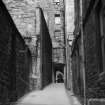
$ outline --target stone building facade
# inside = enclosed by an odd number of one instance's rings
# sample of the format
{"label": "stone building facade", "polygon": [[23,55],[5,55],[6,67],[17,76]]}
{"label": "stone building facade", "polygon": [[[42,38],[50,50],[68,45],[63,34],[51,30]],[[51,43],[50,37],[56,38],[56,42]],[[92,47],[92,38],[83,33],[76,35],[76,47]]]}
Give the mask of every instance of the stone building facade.
{"label": "stone building facade", "polygon": [[[36,50],[35,50],[37,46],[35,44],[37,39],[36,35],[37,29],[36,12],[35,14],[36,8],[37,7],[41,7],[43,11],[45,19],[46,19],[47,24],[52,41],[53,49],[53,59],[54,65],[53,69],[54,69],[58,68],[59,69],[63,69],[61,70],[62,72],[64,71],[65,57],[65,40],[64,42],[65,36],[65,30],[64,25],[65,27],[65,23],[64,10],[65,12],[64,4],[64,0],[3,0],[7,7],[17,27],[26,41],[31,50],[35,52],[33,55],[33,64],[32,69],[33,67],[33,72],[38,72],[36,71],[35,70],[36,65],[35,62],[35,56]],[[61,65],[60,68],[55,66],[59,64]],[[33,76],[36,78],[38,78],[38,76]],[[55,69],[54,72],[56,71]]]}
{"label": "stone building facade", "polygon": [[[73,81],[74,93],[82,96],[83,98],[84,88],[84,79],[85,81],[86,85],[85,83],[86,89],[85,87],[86,97],[87,99],[92,98],[105,98],[105,89],[103,88],[105,85],[105,77],[104,79],[105,73],[105,66],[104,68],[105,60],[105,50],[104,27],[104,8],[105,4],[104,0],[87,0],[83,1],[82,7],[83,14],[82,19],[83,17],[83,30],[84,54],[84,58],[85,74],[83,74],[83,69],[81,65],[82,63],[81,59],[83,52],[81,52],[82,47],[81,46],[81,23],[80,6],[81,8],[80,2],[79,0],[75,0],[75,28],[74,32],[75,38],[73,42],[72,49],[72,56],[71,54],[72,60],[73,79]],[[85,75],[85,80],[83,76],[83,75]]]}

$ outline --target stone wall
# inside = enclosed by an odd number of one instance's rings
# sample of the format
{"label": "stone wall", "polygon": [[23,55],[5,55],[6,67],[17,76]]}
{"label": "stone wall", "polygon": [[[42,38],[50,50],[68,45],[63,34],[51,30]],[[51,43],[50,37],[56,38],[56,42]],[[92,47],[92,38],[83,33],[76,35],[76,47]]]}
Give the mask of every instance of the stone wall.
{"label": "stone wall", "polygon": [[41,20],[41,24],[40,39],[40,70],[41,76],[40,74],[41,78],[40,76],[41,80],[41,88],[43,88],[48,85],[52,82],[52,42],[49,32],[46,21],[45,20],[44,15],[42,9],[39,10],[41,11],[39,11],[41,15],[40,14],[41,18],[40,16]]}
{"label": "stone wall", "polygon": [[96,40],[97,32],[96,24],[97,26],[96,21],[96,17],[94,11],[90,16],[88,20],[84,29],[84,40],[85,56],[85,63],[86,79],[86,85],[88,90],[89,88],[90,90],[87,91],[87,92],[88,95],[89,92],[88,91],[92,91],[91,90],[91,88],[96,88],[96,81],[97,81],[100,69],[98,66],[99,65],[98,60],[99,60],[97,56],[97,43],[100,43]]}
{"label": "stone wall", "polygon": [[[105,53],[103,50],[105,46],[105,41],[102,41],[103,37],[104,37],[102,29],[104,29],[104,24],[101,23],[102,20],[100,19],[103,19],[103,6],[101,1],[97,0],[97,2],[91,0],[87,9],[83,21],[83,32],[84,50],[84,54],[85,60],[84,58],[85,74],[85,79],[83,78],[83,73],[83,68],[80,68],[80,75],[81,73],[80,78],[81,78],[80,81],[84,82],[83,81],[85,80],[86,84],[86,94],[87,98],[104,98],[105,96],[104,91],[105,93],[105,89],[102,88],[105,86],[105,82],[104,75],[105,75],[103,67],[104,62],[103,61]],[[79,52],[80,58],[80,67],[82,64],[81,59],[83,52],[81,52],[81,47],[82,49],[81,42],[82,39],[81,34],[81,30],[77,32],[79,32],[80,33],[76,35],[75,38],[72,48],[73,48],[72,53],[72,62],[73,70],[75,69],[77,73],[75,74],[78,74],[79,67],[78,66],[78,61],[77,63],[78,55],[77,57],[76,52],[80,50],[80,54]],[[81,84],[81,83],[74,83],[74,87],[78,85],[79,88]],[[78,75],[74,75],[73,78],[76,79],[77,79]],[[78,90],[75,90],[76,94],[78,94]],[[79,42],[78,37],[80,37],[80,41]],[[86,4],[83,4],[83,8],[84,6]],[[81,29],[81,27],[79,27],[80,29]],[[75,46],[79,45],[78,46],[78,47]],[[76,67],[73,66],[77,65],[76,66]],[[75,73],[75,71],[72,72]],[[75,81],[74,79],[73,83]],[[102,13],[101,15],[99,14]],[[78,22],[80,22],[79,20]],[[83,85],[82,86],[83,88]]]}
{"label": "stone wall", "polygon": [[[31,55],[29,50],[27,46],[26,46],[24,41],[17,29],[4,4],[0,0],[0,12],[1,10],[0,20],[1,24],[0,25],[0,33],[1,31],[0,38],[0,103],[3,104],[3,105],[9,103],[7,102],[12,102],[16,101],[19,97],[24,95],[28,90],[29,92],[29,76],[31,69],[29,63],[30,62],[31,64]],[[21,57],[19,57],[20,53],[20,49],[21,51],[22,49],[24,53]],[[22,84],[22,86],[17,86],[18,84]],[[21,69],[18,69],[18,67],[21,67]],[[26,80],[28,85],[27,87],[26,83]],[[25,51],[26,49],[26,52],[24,52]],[[27,64],[27,69],[26,67]],[[20,76],[21,78],[18,77]],[[18,88],[21,87],[20,89]]]}
{"label": "stone wall", "polygon": [[[44,15],[45,18],[47,23],[50,35],[52,39],[53,45],[53,47],[59,47],[63,48],[64,44],[64,33],[65,35],[64,28],[64,23],[65,25],[64,20],[65,22],[64,13],[64,1],[62,0],[60,0],[60,4],[58,5],[55,4],[53,0],[32,0],[34,1],[26,0],[19,1],[15,0],[16,1],[12,0],[3,0],[5,3],[14,21],[16,25],[23,37],[27,36],[30,37],[35,36],[36,34],[36,23],[35,8],[37,7],[41,7],[43,11]],[[59,12],[61,16],[61,24],[59,25],[55,25],[55,14]],[[60,41],[56,40],[57,39],[53,36],[55,35],[54,33],[56,29],[57,31],[57,29],[61,30],[61,35],[60,33],[61,39]],[[62,52],[61,60],[57,63],[61,62],[64,63],[64,51],[63,49],[59,56],[61,55]],[[33,45],[32,41],[31,43],[30,41],[31,45]],[[54,61],[56,61],[55,59],[57,58],[54,58]]]}

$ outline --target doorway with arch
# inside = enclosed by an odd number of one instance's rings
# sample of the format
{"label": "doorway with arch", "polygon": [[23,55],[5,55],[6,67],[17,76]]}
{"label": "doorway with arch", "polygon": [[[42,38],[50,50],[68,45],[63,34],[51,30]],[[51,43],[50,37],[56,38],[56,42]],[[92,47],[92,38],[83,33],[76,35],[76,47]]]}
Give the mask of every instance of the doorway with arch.
{"label": "doorway with arch", "polygon": [[54,63],[54,69],[53,67],[54,75],[54,82],[57,83],[64,83],[64,64],[58,63]]}

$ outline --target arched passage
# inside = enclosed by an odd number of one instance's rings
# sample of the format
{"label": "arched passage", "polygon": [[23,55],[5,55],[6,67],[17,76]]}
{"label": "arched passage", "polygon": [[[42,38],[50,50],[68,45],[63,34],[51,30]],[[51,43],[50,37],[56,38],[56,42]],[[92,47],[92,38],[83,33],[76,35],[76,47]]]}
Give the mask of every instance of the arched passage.
{"label": "arched passage", "polygon": [[53,63],[53,68],[54,78],[54,82],[59,83],[63,83],[64,81],[64,64],[60,63]]}
{"label": "arched passage", "polygon": [[64,81],[64,74],[62,72],[58,71],[56,71],[56,83],[63,83]]}

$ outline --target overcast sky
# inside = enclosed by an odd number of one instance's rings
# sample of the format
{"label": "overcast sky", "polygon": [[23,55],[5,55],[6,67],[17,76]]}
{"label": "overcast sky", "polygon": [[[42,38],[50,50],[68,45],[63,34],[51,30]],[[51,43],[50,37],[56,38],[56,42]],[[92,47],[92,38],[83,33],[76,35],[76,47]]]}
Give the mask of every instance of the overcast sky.
{"label": "overcast sky", "polygon": [[66,32],[67,30],[67,34],[73,33],[74,29],[74,0],[66,0],[66,5],[65,3],[66,7],[66,30],[67,28]]}

